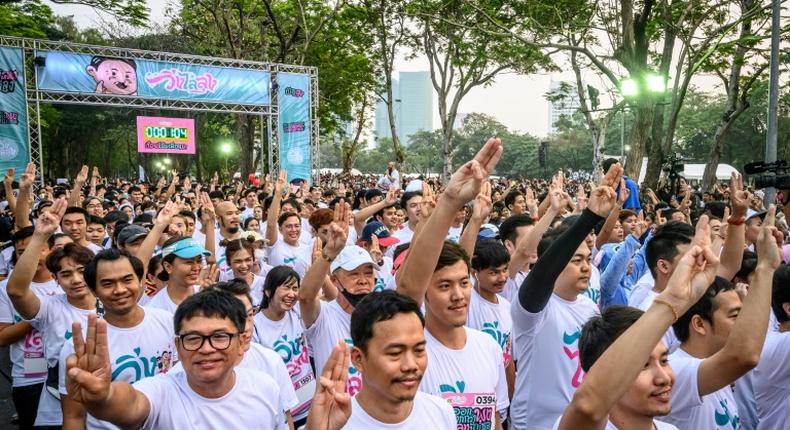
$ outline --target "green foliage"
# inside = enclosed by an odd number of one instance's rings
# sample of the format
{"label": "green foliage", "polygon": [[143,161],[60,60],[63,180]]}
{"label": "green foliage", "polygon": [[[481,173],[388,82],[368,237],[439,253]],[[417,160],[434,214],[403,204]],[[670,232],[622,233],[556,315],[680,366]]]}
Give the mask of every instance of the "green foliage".
{"label": "green foliage", "polygon": [[20,3],[10,3],[0,2],[0,34],[10,36],[38,38],[48,38],[56,32],[53,26],[55,22],[55,17],[50,7],[42,3],[38,0],[33,0]]}

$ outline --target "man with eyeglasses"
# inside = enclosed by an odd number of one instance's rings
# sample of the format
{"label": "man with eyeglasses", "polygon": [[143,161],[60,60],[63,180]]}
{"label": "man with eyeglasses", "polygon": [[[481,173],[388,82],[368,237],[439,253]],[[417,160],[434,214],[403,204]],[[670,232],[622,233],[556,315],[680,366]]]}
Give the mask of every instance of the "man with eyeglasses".
{"label": "man with eyeglasses", "polygon": [[280,388],[271,377],[262,372],[235,366],[244,354],[244,345],[240,337],[245,329],[247,317],[243,303],[228,292],[210,289],[188,297],[178,308],[174,316],[175,340],[179,358],[184,369],[183,373],[168,373],[141,380],[132,385],[124,381],[111,381],[111,364],[108,352],[107,325],[105,321],[89,319],[86,338],[75,324],[74,339],[75,354],[68,356],[66,387],[72,398],[83,405],[91,415],[122,428],[165,429],[188,429],[199,428],[212,429],[251,428],[282,429],[286,428],[280,397]]}

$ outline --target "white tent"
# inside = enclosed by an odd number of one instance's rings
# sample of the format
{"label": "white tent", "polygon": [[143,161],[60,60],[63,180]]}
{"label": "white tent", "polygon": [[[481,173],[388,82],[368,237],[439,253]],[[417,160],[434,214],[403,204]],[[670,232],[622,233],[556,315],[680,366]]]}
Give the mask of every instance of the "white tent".
{"label": "white tent", "polygon": [[[682,175],[684,177],[689,181],[701,181],[702,179],[705,168],[705,164],[684,164],[684,167]],[[738,170],[730,165],[721,163],[717,165],[716,176],[718,180],[729,180],[732,172],[738,172]],[[642,183],[645,179],[648,160],[645,156],[642,161],[638,183]]]}

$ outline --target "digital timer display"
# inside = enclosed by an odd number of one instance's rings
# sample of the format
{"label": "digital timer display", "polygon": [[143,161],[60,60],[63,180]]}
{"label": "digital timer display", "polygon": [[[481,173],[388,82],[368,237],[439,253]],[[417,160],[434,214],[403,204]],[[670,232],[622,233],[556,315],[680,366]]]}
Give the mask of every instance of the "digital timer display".
{"label": "digital timer display", "polygon": [[154,126],[146,126],[144,129],[144,138],[148,140],[153,139],[180,141],[184,141],[189,140],[189,130],[185,127],[176,127]]}

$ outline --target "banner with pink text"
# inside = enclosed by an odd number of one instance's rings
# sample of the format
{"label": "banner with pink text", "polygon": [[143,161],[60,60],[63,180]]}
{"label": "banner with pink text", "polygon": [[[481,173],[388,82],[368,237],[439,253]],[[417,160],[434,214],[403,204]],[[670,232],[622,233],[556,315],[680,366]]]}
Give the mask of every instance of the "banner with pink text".
{"label": "banner with pink text", "polygon": [[144,153],[195,154],[195,126],[194,119],[138,116],[137,121],[138,152]]}
{"label": "banner with pink text", "polygon": [[147,60],[124,57],[93,56],[84,54],[52,51],[37,51],[37,85],[40,90],[74,93],[92,93],[100,95],[231,103],[251,105],[268,105],[270,101],[270,74],[266,71]]}

